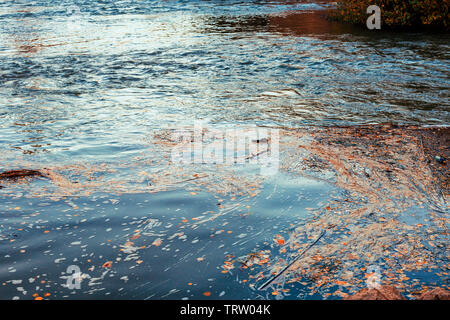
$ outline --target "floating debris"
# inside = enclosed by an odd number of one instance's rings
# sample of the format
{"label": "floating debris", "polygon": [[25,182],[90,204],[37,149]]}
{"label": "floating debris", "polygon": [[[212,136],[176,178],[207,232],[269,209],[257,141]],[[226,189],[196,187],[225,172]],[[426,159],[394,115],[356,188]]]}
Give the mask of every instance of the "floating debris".
{"label": "floating debris", "polygon": [[5,171],[0,173],[0,180],[15,180],[22,179],[28,177],[34,178],[37,177],[46,177],[46,175],[41,172],[37,170],[23,169],[19,170],[15,170]]}

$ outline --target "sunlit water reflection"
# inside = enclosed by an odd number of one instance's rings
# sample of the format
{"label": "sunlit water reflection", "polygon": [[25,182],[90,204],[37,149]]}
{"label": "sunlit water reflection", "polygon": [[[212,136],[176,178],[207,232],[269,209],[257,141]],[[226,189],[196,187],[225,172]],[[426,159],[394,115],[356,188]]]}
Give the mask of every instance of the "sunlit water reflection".
{"label": "sunlit water reflection", "polygon": [[[447,34],[411,34],[373,33],[327,21],[321,16],[328,4],[291,1],[87,1],[36,1],[28,2],[5,1],[0,4],[0,143],[3,170],[25,166],[59,167],[83,162],[94,166],[102,162],[117,170],[117,176],[130,174],[119,163],[145,155],[153,133],[159,130],[193,125],[195,119],[205,119],[209,124],[233,127],[254,125],[293,128],[308,125],[320,126],[393,122],[402,124],[449,125],[449,38]],[[226,255],[245,255],[252,249],[265,250],[272,246],[273,234],[286,234],[288,226],[305,218],[302,207],[321,207],[334,188],[328,185],[294,180],[294,185],[282,185],[284,177],[266,182],[266,188],[258,197],[240,201],[242,205],[208,224],[191,230],[185,239],[178,236],[159,246],[151,246],[156,236],[136,239],[140,246],[150,246],[141,250],[138,258],[132,258],[103,276],[100,285],[73,292],[61,287],[61,273],[72,262],[81,266],[84,273],[95,264],[92,276],[102,277],[102,263],[127,258],[119,249],[133,233],[134,224],[144,229],[150,218],[160,222],[154,231],[163,238],[179,232],[181,220],[191,221],[200,214],[217,209],[217,196],[200,192],[194,197],[182,188],[161,193],[126,195],[97,194],[63,199],[26,199],[29,195],[18,187],[16,198],[2,198],[0,282],[10,281],[1,291],[0,298],[30,298],[33,293],[48,290],[55,297],[93,295],[97,297],[150,298],[202,298],[205,291],[210,291],[215,298],[271,297],[253,290],[243,283],[238,272],[227,276],[236,281],[229,282],[219,270]],[[28,292],[23,294],[10,284],[12,279],[24,280],[17,286]],[[37,290],[36,282],[46,280]],[[78,215],[73,207],[83,208]],[[187,269],[192,263],[200,266]]]}

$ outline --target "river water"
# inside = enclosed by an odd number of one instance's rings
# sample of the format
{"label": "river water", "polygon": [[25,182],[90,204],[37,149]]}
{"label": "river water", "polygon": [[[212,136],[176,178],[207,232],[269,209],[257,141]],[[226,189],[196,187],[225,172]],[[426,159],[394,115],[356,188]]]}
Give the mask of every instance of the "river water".
{"label": "river water", "polygon": [[[169,163],[171,141],[163,138],[168,131],[191,127],[200,119],[208,128],[275,128],[285,130],[335,126],[389,123],[423,126],[447,126],[450,120],[449,95],[449,34],[374,32],[325,20],[323,14],[331,5],[326,1],[152,1],[0,1],[0,171],[26,168],[51,170],[52,184],[44,179],[2,185],[0,203],[0,298],[31,299],[41,297],[169,299],[216,298],[281,298],[277,291],[257,291],[258,273],[249,278],[245,270],[230,267],[232,259],[257,251],[263,261],[281,242],[273,239],[289,239],[295,227],[308,221],[310,210],[324,208],[333,199],[349,197],[340,186],[310,177],[289,175],[286,171],[262,180],[247,167],[244,174],[235,169],[206,166],[172,167]],[[298,281],[286,293],[285,298],[324,298]],[[79,267],[84,276],[80,289],[67,289],[67,268],[70,264]],[[193,177],[199,181],[203,174],[211,179],[201,185],[189,185],[187,179]],[[425,283],[447,283],[428,275],[419,280]]]}

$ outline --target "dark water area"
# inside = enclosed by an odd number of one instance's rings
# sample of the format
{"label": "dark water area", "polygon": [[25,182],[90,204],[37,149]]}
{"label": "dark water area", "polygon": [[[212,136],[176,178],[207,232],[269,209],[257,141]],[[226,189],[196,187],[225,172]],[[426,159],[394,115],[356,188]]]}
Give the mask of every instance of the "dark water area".
{"label": "dark water area", "polygon": [[[4,1],[0,2],[0,171],[25,168],[51,170],[51,183],[45,177],[16,182],[0,182],[0,276],[0,299],[65,298],[186,299],[214,298],[219,299],[305,299],[325,297],[320,290],[311,290],[309,280],[283,284],[283,289],[259,291],[260,271],[267,275],[264,262],[250,275],[241,263],[252,252],[257,252],[259,261],[289,260],[285,252],[278,252],[281,237],[287,241],[298,226],[306,226],[314,216],[312,212],[329,206],[330,201],[343,201],[354,195],[330,178],[325,170],[318,176],[292,175],[292,166],[274,176],[260,181],[253,168],[218,168],[202,165],[173,167],[169,162],[171,148],[159,138],[165,131],[193,126],[196,120],[202,120],[208,128],[245,128],[254,126],[287,130],[387,123],[423,127],[449,125],[450,37],[447,33],[393,32],[375,32],[326,20],[325,13],[332,5],[325,1],[152,1]],[[77,265],[84,275],[81,289],[66,289],[67,269],[69,265]],[[448,276],[418,271],[416,284],[448,284]],[[211,180],[199,185],[187,183],[186,176],[197,178],[204,173]],[[426,209],[420,210],[414,223],[424,223]],[[406,208],[399,219],[403,218],[416,209]],[[438,265],[446,270],[448,263],[444,258]],[[439,207],[448,215],[448,205]]]}

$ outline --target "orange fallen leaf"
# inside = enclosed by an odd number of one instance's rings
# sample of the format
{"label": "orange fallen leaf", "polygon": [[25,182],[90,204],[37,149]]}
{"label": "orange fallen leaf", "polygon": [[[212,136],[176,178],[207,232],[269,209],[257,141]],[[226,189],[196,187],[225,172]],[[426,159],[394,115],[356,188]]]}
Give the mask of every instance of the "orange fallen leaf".
{"label": "orange fallen leaf", "polygon": [[159,239],[155,239],[152,244],[152,245],[156,246],[160,246],[162,243],[162,239],[158,238]]}
{"label": "orange fallen leaf", "polygon": [[211,296],[211,292],[207,291],[202,294],[207,297]]}
{"label": "orange fallen leaf", "polygon": [[281,235],[277,234],[274,239],[274,241],[280,245],[284,245],[285,244],[285,240],[284,239]]}
{"label": "orange fallen leaf", "polygon": [[105,262],[102,266],[102,268],[111,268],[112,266],[112,261],[109,261]]}

